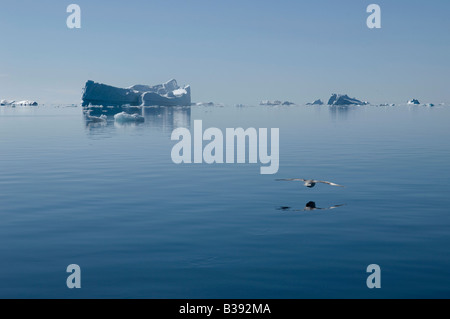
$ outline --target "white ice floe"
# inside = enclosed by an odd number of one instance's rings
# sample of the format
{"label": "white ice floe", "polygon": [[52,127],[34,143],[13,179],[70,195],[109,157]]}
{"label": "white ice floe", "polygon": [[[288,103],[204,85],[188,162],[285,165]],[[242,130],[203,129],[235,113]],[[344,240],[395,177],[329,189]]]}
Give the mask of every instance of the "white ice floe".
{"label": "white ice floe", "polygon": [[197,106],[212,106],[216,105],[212,102],[198,102],[193,105]]}
{"label": "white ice floe", "polygon": [[24,100],[22,101],[17,101],[12,103],[12,105],[17,106],[38,106],[38,103],[36,101]]}
{"label": "white ice floe", "polygon": [[418,101],[420,100],[414,99],[412,99],[408,101],[407,104],[412,105],[417,105],[422,104]]}
{"label": "white ice floe", "polygon": [[10,100],[11,101],[7,100],[3,99],[4,100],[0,100],[0,105],[5,106],[38,106],[38,104],[36,101],[24,100],[20,101]]}
{"label": "white ice floe", "polygon": [[12,105],[12,103],[16,102],[14,101],[10,101],[3,99],[4,100],[0,100],[0,104],[1,106],[5,106]]}
{"label": "white ice floe", "polygon": [[107,116],[105,115],[100,115],[99,117],[88,115],[86,115],[86,120],[87,122],[96,123],[103,123],[107,121]]}
{"label": "white ice floe", "polygon": [[115,121],[120,123],[135,122],[144,122],[145,120],[146,119],[142,116],[137,114],[129,114],[125,112],[122,112],[115,115],[114,116]]}
{"label": "white ice floe", "polygon": [[289,101],[285,101],[283,102],[279,100],[272,101],[268,100],[264,100],[260,102],[260,105],[275,106],[282,105],[286,106],[287,105],[295,105],[295,103]]}

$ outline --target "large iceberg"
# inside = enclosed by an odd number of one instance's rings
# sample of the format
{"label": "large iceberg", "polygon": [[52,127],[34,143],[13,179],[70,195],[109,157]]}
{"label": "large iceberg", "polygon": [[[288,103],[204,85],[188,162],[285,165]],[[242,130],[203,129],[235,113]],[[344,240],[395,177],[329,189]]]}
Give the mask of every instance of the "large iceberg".
{"label": "large iceberg", "polygon": [[337,94],[332,94],[328,102],[328,105],[338,105],[336,106],[343,105],[366,105],[369,103],[367,102],[363,102],[355,98],[351,98],[347,95]]}
{"label": "large iceberg", "polygon": [[180,88],[175,79],[173,79],[165,83],[153,86],[143,85],[135,85],[128,88],[119,88],[91,81],[88,80],[83,90],[82,101],[82,106],[96,105],[109,106],[121,106],[125,105],[136,106],[191,106],[191,100],[190,85]]}

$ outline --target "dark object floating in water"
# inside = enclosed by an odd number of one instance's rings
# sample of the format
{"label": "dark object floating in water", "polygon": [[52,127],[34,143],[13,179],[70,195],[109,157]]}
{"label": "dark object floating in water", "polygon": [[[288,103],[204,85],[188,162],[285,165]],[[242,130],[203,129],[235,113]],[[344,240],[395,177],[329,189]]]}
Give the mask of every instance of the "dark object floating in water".
{"label": "dark object floating in water", "polygon": [[137,85],[127,88],[119,88],[91,81],[87,81],[83,90],[82,101],[82,106],[85,107],[90,105],[105,106],[122,106],[126,105],[131,106],[191,106],[191,100],[190,85],[180,88],[176,81],[173,79],[165,83],[153,86],[143,85]]}
{"label": "dark object floating in water", "polygon": [[333,105],[337,106],[346,105],[365,105],[369,104],[368,102],[364,102],[359,100],[355,98],[351,98],[347,95],[337,94],[332,94],[328,102],[328,105]]}
{"label": "dark object floating in water", "polygon": [[309,201],[305,206],[305,208],[314,209],[316,208],[316,203],[312,201]]}
{"label": "dark object floating in water", "polygon": [[337,208],[343,206],[345,206],[345,204],[334,205],[326,208],[322,208],[316,207],[316,203],[313,201],[308,201],[310,202],[306,203],[305,208],[300,210],[292,209],[288,206],[282,206],[277,210],[288,211],[296,212],[303,211],[324,210],[329,210]]}
{"label": "dark object floating in water", "polygon": [[327,184],[333,186],[344,187],[344,186],[334,183],[326,181],[322,181],[310,179],[304,179],[295,178],[291,179],[278,179],[275,181],[300,181],[304,182],[304,186],[309,187],[307,188],[312,188],[318,183],[322,183]]}

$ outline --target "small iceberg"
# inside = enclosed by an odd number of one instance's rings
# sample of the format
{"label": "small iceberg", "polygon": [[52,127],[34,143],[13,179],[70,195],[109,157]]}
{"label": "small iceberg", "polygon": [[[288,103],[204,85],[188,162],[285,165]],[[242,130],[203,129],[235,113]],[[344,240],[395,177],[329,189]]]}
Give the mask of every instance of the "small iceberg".
{"label": "small iceberg", "polygon": [[12,101],[5,100],[1,100],[0,103],[0,105],[5,106],[38,106],[38,103],[35,101],[28,100],[16,101],[12,100]]}
{"label": "small iceberg", "polygon": [[105,123],[107,120],[107,116],[105,115],[100,115],[99,117],[95,116],[92,116],[88,114],[86,114],[86,120],[87,122],[96,123]]}
{"label": "small iceberg", "polygon": [[295,103],[289,101],[285,101],[283,102],[279,100],[272,101],[268,100],[264,100],[260,102],[260,105],[272,106],[285,105],[283,106],[295,105]]}
{"label": "small iceberg", "polygon": [[369,104],[368,102],[364,101],[364,102],[359,100],[355,98],[350,98],[348,95],[344,94],[332,94],[328,102],[328,105],[342,106],[345,105],[365,105]]}
{"label": "small iceberg", "polygon": [[325,104],[320,100],[322,99],[318,99],[310,103],[305,104],[307,105],[321,105]]}
{"label": "small iceberg", "polygon": [[412,99],[408,101],[407,104],[410,105],[417,105],[422,104],[418,101],[420,100],[414,99]]}
{"label": "small iceberg", "polygon": [[38,106],[38,103],[36,101],[24,100],[23,101],[19,101],[12,103],[12,105],[17,106]]}
{"label": "small iceberg", "polygon": [[198,103],[194,103],[191,105],[198,106],[214,106],[216,105],[212,102],[196,102]]}
{"label": "small iceberg", "polygon": [[114,116],[115,121],[119,123],[128,123],[132,122],[137,123],[141,123],[145,121],[145,119],[143,116],[136,114],[129,114],[125,112],[122,112],[115,115]]}
{"label": "small iceberg", "polygon": [[3,106],[8,106],[12,105],[15,101],[10,101],[3,99],[4,100],[0,100],[0,105]]}

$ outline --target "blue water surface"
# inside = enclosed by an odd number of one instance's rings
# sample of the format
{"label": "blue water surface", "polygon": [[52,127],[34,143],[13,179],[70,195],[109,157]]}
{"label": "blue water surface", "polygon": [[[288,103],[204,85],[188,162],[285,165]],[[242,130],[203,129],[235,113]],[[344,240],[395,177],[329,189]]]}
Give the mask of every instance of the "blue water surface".
{"label": "blue water surface", "polygon": [[[145,124],[117,124],[111,116],[106,124],[87,124],[79,108],[46,106],[34,108],[0,108],[0,298],[450,298],[450,125],[450,106],[340,107],[323,106],[150,108],[144,111]],[[280,168],[276,175],[260,175],[260,164],[173,164],[171,133],[177,127],[193,128],[193,120],[203,119],[203,127],[234,128],[280,128]],[[329,180],[347,186],[343,189],[322,184],[310,189],[294,182],[277,182],[276,178],[298,178]],[[66,267],[70,264],[80,264],[82,289],[68,289]],[[381,268],[381,289],[368,289],[366,267],[377,263]],[[339,204],[346,205],[330,210],[301,211],[309,200],[324,208]],[[281,211],[280,206],[288,206],[300,211]]]}

